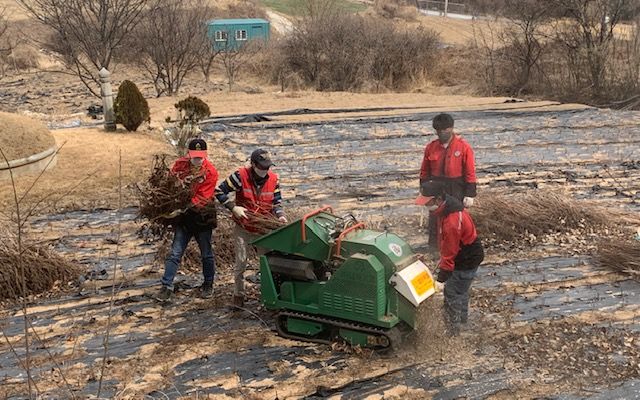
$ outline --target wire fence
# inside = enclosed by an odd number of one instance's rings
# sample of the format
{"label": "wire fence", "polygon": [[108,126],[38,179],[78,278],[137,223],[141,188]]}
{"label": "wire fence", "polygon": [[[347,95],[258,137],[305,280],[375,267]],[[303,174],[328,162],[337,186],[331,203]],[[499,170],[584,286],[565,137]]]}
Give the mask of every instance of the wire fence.
{"label": "wire fence", "polygon": [[440,0],[418,0],[417,2],[419,10],[437,12],[444,16],[449,13],[462,14],[467,14],[467,6],[466,4]]}

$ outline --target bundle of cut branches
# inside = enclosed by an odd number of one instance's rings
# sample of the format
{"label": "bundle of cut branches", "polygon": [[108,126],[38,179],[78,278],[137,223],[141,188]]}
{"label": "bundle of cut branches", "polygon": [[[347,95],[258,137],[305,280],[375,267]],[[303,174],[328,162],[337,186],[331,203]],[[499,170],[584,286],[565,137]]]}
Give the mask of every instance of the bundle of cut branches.
{"label": "bundle of cut branches", "polygon": [[[29,242],[22,244],[22,254],[20,254],[17,240],[6,230],[0,228],[0,235],[3,239],[0,243],[0,299],[14,299],[30,295],[43,293],[52,289],[56,283],[65,283],[76,278],[80,275],[80,269],[71,262],[47,246]],[[22,286],[22,271],[24,272],[26,294]]]}
{"label": "bundle of cut branches", "polygon": [[567,233],[575,230],[594,231],[600,228],[611,226],[617,222],[613,212],[588,202],[578,200],[552,192],[536,191],[532,193],[505,195],[484,193],[480,195],[476,204],[471,210],[472,215],[478,231],[482,237],[491,238],[499,242],[507,242],[524,238],[535,237],[556,233]]}
{"label": "bundle of cut branches", "polygon": [[272,214],[261,214],[247,211],[247,215],[251,224],[257,231],[257,235],[265,235],[285,225],[286,224],[280,221]]}
{"label": "bundle of cut branches", "polygon": [[632,275],[636,279],[640,279],[640,241],[632,239],[604,239],[599,243],[595,257],[596,261],[600,266]]}
{"label": "bundle of cut branches", "polygon": [[184,210],[190,203],[192,196],[190,188],[182,185],[178,178],[171,174],[166,159],[167,155],[162,154],[154,156],[154,163],[152,172],[145,184],[135,186],[139,203],[139,216],[152,222],[162,225],[167,225],[171,223],[174,216],[170,214],[177,210]]}

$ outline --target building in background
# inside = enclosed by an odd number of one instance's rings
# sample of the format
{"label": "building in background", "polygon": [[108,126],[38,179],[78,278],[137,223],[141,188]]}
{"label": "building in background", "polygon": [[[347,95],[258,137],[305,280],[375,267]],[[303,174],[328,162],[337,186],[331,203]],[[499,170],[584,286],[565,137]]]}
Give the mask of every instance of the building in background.
{"label": "building in background", "polygon": [[270,34],[270,24],[268,20],[254,18],[256,19],[225,19],[213,20],[208,23],[208,36],[212,39],[213,43],[214,49],[218,51],[231,50],[237,50],[245,44],[253,40],[259,40],[268,41]]}

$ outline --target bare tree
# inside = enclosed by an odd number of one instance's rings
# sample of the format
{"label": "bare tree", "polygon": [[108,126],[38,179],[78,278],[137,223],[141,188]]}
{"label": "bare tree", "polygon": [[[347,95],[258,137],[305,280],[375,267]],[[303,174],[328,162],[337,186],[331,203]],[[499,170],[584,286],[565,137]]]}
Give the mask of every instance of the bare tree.
{"label": "bare tree", "polygon": [[481,22],[474,22],[473,26],[474,34],[474,47],[479,50],[478,72],[485,86],[484,90],[490,95],[494,94],[498,85],[498,71],[500,63],[499,50],[500,45],[498,35],[495,26],[495,19],[491,20],[484,20]]}
{"label": "bare tree", "polygon": [[138,61],[146,71],[153,82],[158,97],[164,94],[173,95],[177,93],[182,85],[186,75],[201,65],[202,53],[208,42],[212,42],[207,38],[206,21],[211,18],[212,9],[204,6],[203,0],[160,0],[159,6],[145,12],[144,16],[136,32],[136,50],[139,57]]}
{"label": "bare tree", "polygon": [[533,71],[538,65],[544,50],[544,34],[543,29],[549,18],[549,6],[537,0],[506,0],[501,13],[507,20],[507,25],[504,30],[499,33],[500,40],[505,48],[504,57],[509,66],[508,70],[513,77],[510,89],[513,95],[519,96],[529,83]]}
{"label": "bare tree", "polygon": [[142,13],[146,8],[151,7],[156,0],[15,0],[20,4],[36,19],[53,30],[54,34],[52,38],[53,49],[60,54],[62,60],[84,84],[93,95],[99,96],[99,82],[98,71],[103,68],[111,69],[114,60],[114,56],[123,46],[127,37],[139,21]]}
{"label": "bare tree", "polygon": [[16,35],[13,35],[10,28],[9,18],[5,8],[0,8],[0,79],[6,74],[6,68],[10,63],[10,59],[13,52],[18,43],[18,39]]}
{"label": "bare tree", "polygon": [[[634,9],[638,8],[637,0],[554,0],[555,5],[563,10],[565,15],[570,19],[569,23],[557,22],[555,38],[557,42],[562,44],[565,49],[568,62],[575,64],[575,68],[585,65],[587,70],[585,76],[586,84],[590,89],[592,96],[597,97],[601,94],[607,80],[607,68],[608,62],[612,55],[612,47],[615,37],[615,29],[625,15],[634,14]],[[578,86],[583,86],[583,82],[577,82]],[[580,80],[580,75],[575,77]]]}
{"label": "bare tree", "polygon": [[231,90],[246,60],[261,49],[264,42],[261,40],[251,40],[244,42],[237,42],[229,41],[228,36],[220,53],[229,87],[229,90]]}
{"label": "bare tree", "polygon": [[[220,49],[215,48],[213,45],[213,41],[211,37],[209,37],[208,26],[203,24],[201,33],[194,40],[198,41],[199,50],[198,65],[205,79],[205,82],[209,82],[212,69],[215,61],[220,53]],[[202,10],[202,15],[208,19],[213,18],[218,12],[218,11],[208,6]]]}

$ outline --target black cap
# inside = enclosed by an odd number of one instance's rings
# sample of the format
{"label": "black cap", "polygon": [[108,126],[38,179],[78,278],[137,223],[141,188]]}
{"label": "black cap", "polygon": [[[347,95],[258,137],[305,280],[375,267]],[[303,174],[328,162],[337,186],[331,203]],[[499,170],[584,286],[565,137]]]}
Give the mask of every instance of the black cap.
{"label": "black cap", "polygon": [[196,157],[207,158],[207,145],[206,141],[202,139],[197,138],[191,140],[188,145],[188,152],[189,156],[193,158]]}
{"label": "black cap", "polygon": [[253,151],[251,155],[250,159],[252,163],[257,165],[260,169],[267,169],[275,164],[271,160],[269,152],[263,149],[258,149]]}

